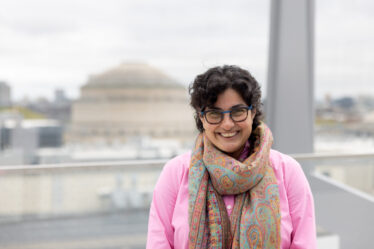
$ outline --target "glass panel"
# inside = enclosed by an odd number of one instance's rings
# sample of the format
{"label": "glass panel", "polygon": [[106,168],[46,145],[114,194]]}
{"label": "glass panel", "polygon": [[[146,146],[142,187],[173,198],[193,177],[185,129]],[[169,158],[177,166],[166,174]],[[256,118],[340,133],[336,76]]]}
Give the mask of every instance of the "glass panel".
{"label": "glass panel", "polygon": [[0,210],[0,247],[5,249],[24,248],[129,248],[145,248],[149,207],[153,188],[164,162],[143,162],[116,164],[65,165],[42,168],[29,167],[18,170],[15,166],[0,169],[0,186],[2,190],[0,194],[1,203]]}
{"label": "glass panel", "polygon": [[[169,158],[191,148],[197,133],[192,111],[189,105],[187,86],[192,82],[195,76],[216,65],[235,64],[249,69],[263,86],[266,79],[270,1],[236,0],[230,2],[219,0],[197,1],[133,0],[96,2],[88,1],[47,1],[7,0],[2,2],[0,13],[0,69],[0,142],[0,165],[21,164],[37,164],[146,158]],[[12,131],[9,139],[8,129]]]}
{"label": "glass panel", "polygon": [[374,16],[372,15],[374,7],[373,2],[369,0],[345,0],[343,1],[316,1],[316,33],[315,38],[316,42],[315,57],[315,85],[317,101],[316,106],[316,142],[315,147],[317,151],[344,153],[358,152],[358,153],[374,151],[374,114],[374,74],[372,69],[374,65]]}

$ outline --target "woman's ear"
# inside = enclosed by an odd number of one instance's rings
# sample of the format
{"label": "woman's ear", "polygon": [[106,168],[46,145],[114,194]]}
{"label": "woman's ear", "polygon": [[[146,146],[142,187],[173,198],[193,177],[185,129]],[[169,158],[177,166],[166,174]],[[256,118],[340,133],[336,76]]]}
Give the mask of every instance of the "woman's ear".
{"label": "woman's ear", "polygon": [[251,116],[252,120],[253,120],[256,114],[256,109],[252,109],[251,112]]}
{"label": "woman's ear", "polygon": [[197,114],[199,119],[200,119],[201,124],[203,128],[204,129],[205,129],[206,121],[204,117],[205,116],[200,113],[202,112],[198,112]]}
{"label": "woman's ear", "polygon": [[204,118],[202,114],[200,113],[197,114],[199,118],[202,123],[203,125],[204,123]]}

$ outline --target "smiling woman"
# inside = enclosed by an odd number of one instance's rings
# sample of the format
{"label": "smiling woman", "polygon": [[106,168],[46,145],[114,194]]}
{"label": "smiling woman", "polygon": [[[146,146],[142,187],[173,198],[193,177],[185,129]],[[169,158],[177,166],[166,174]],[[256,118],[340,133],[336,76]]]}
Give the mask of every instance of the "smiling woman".
{"label": "smiling woman", "polygon": [[290,157],[271,149],[273,139],[270,129],[262,122],[261,95],[259,84],[247,71],[235,66],[213,67],[203,74],[197,76],[190,88],[191,104],[195,111],[195,120],[199,133],[193,151],[174,158],[166,164],[154,190],[149,219],[147,248],[157,249],[166,248],[266,248],[297,249],[316,248],[316,235],[313,198],[307,181],[299,164]]}

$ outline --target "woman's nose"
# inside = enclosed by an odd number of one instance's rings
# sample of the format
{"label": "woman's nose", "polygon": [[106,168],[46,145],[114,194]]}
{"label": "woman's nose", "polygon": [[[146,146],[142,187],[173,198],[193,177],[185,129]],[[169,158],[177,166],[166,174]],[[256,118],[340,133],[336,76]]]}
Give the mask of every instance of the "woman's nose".
{"label": "woman's nose", "polygon": [[233,120],[231,119],[230,114],[231,113],[225,113],[223,117],[222,124],[221,122],[221,127],[225,129],[225,130],[229,130],[230,129],[235,125]]}

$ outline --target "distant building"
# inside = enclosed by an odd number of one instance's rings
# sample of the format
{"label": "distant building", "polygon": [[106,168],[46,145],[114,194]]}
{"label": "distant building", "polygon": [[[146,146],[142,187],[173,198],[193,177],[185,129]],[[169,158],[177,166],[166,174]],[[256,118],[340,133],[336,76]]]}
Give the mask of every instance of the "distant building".
{"label": "distant building", "polygon": [[64,90],[60,89],[55,89],[55,96],[53,101],[50,101],[46,98],[42,97],[34,101],[24,100],[21,105],[37,113],[41,114],[48,119],[52,119],[57,120],[64,126],[70,121],[71,113],[71,107],[72,101],[66,97]]}
{"label": "distant building", "polygon": [[63,106],[70,105],[70,100],[66,95],[64,90],[59,88],[60,89],[56,89],[54,95],[54,101],[53,101],[56,106]]}
{"label": "distant building", "polygon": [[0,81],[0,107],[10,107],[11,105],[11,90],[8,84],[5,83]]}
{"label": "distant building", "polygon": [[195,129],[192,109],[189,106],[187,89],[157,69],[146,64],[136,63],[125,63],[103,73],[90,77],[88,81],[81,89],[81,97],[73,104],[71,124],[66,137],[67,143],[90,143],[95,142],[107,144],[118,143],[126,143],[135,137],[168,138],[178,139],[182,143],[186,141],[190,142],[194,135]]}
{"label": "distant building", "polygon": [[24,120],[21,115],[14,113],[4,113],[0,115],[0,165],[9,164],[31,164],[38,163],[37,151],[42,148],[57,148],[62,146],[62,137],[63,131],[62,127],[58,121],[45,119],[41,120],[32,119],[28,120]]}

